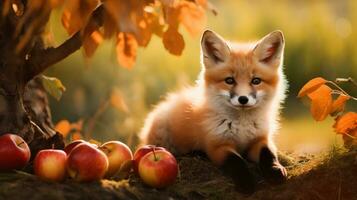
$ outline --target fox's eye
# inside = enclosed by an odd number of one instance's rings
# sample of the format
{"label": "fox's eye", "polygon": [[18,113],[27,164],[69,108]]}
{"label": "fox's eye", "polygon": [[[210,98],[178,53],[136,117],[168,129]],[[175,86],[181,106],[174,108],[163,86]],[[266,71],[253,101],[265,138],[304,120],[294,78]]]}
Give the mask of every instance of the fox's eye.
{"label": "fox's eye", "polygon": [[253,78],[251,81],[251,82],[253,85],[257,85],[261,83],[261,79],[259,78]]}
{"label": "fox's eye", "polygon": [[235,83],[235,81],[233,77],[228,77],[226,78],[225,79],[225,83],[231,85]]}

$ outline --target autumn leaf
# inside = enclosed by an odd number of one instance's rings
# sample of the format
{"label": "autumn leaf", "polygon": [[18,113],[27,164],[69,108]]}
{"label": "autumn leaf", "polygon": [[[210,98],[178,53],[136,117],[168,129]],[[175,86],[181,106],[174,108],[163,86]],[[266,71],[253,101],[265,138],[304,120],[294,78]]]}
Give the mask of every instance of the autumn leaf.
{"label": "autumn leaf", "polygon": [[347,100],[351,99],[350,98],[349,96],[342,94],[337,98],[337,99],[333,101],[331,112],[332,115],[334,115],[344,110],[345,105]]}
{"label": "autumn leaf", "polygon": [[116,49],[118,63],[123,66],[127,68],[131,68],[135,63],[137,54],[137,49],[138,45],[136,40],[134,36],[132,34],[128,33],[119,33],[117,38],[117,42]]}
{"label": "autumn leaf", "polygon": [[111,105],[120,111],[126,112],[126,114],[129,110],[127,105],[119,89],[114,89],[111,94],[110,101]]}
{"label": "autumn leaf", "polygon": [[94,53],[98,46],[102,43],[103,39],[103,38],[100,32],[98,31],[94,31],[90,36],[86,37],[85,38],[83,42],[83,46],[84,52],[87,57],[92,57]]}
{"label": "autumn leaf", "polygon": [[217,15],[217,13],[218,13],[216,9],[211,3],[206,0],[195,0],[196,3],[201,6],[205,9],[209,10],[210,11],[215,15]]}
{"label": "autumn leaf", "polygon": [[[16,15],[21,16],[16,26],[14,37],[19,37],[19,40],[15,48],[16,52],[19,53],[24,50],[31,40],[32,37],[38,35],[42,34],[50,17],[51,11],[60,5],[65,1],[61,0],[31,0],[27,1],[26,9],[23,8],[24,5],[18,0],[15,0],[16,4],[12,4],[12,8]],[[26,32],[22,32],[24,27],[26,27]]]}
{"label": "autumn leaf", "polygon": [[71,129],[76,131],[81,132],[83,128],[83,124],[84,120],[82,119],[80,119],[76,122],[71,124]]}
{"label": "autumn leaf", "polygon": [[347,148],[353,148],[351,147],[356,146],[357,148],[357,128],[353,129],[355,130],[350,131],[348,135],[346,134],[343,135],[344,146]]}
{"label": "autumn leaf", "polygon": [[324,120],[327,117],[331,110],[332,104],[332,94],[331,96],[332,89],[329,87],[325,85],[321,85],[319,88],[308,94],[308,96],[311,100],[311,106],[310,111],[312,115],[316,121],[320,121]]}
{"label": "autumn leaf", "polygon": [[182,35],[175,29],[171,27],[169,27],[167,31],[163,33],[163,42],[164,46],[171,54],[179,56],[181,55],[183,50],[185,46],[184,40]]}
{"label": "autumn leaf", "polygon": [[82,136],[80,132],[74,132],[72,135],[72,140],[71,138],[72,141],[77,140],[83,139],[82,138]]}
{"label": "autumn leaf", "polygon": [[106,12],[105,11],[104,16],[103,25],[104,33],[103,35],[105,39],[107,39],[111,38],[116,35],[116,34],[118,31],[118,26],[115,25],[117,22],[113,16],[110,13]]}
{"label": "autumn leaf", "polygon": [[63,135],[64,139],[67,136],[71,129],[71,125],[68,120],[62,120],[58,122],[55,126],[55,130]]}
{"label": "autumn leaf", "polygon": [[317,77],[307,82],[299,92],[298,95],[298,97],[302,97],[316,90],[321,86],[327,82],[328,81],[320,77]]}
{"label": "autumn leaf", "polygon": [[61,100],[60,99],[63,93],[66,89],[60,80],[54,77],[50,77],[42,75],[42,83],[44,87],[45,90],[52,96],[57,100]]}
{"label": "autumn leaf", "polygon": [[200,34],[204,28],[206,23],[206,17],[204,9],[201,7],[196,5],[195,3],[186,1],[181,1],[180,6],[180,11],[179,20],[182,24],[192,36],[196,36]]}
{"label": "autumn leaf", "polygon": [[[135,18],[137,17],[137,13],[142,11],[142,6],[141,1],[116,0],[107,0],[105,1],[104,2],[104,6],[107,12],[112,19],[112,20],[116,22],[111,26],[116,26],[121,32],[125,32],[135,34],[137,33],[137,26],[135,22]],[[105,27],[105,29],[112,29],[109,27]]]}
{"label": "autumn leaf", "polygon": [[343,115],[336,118],[335,123],[333,126],[335,128],[335,132],[339,134],[349,134],[353,132],[353,134],[355,134],[357,130],[357,113],[353,112],[347,112],[347,113]]}
{"label": "autumn leaf", "polygon": [[87,23],[89,19],[91,14],[99,3],[99,1],[97,0],[69,0],[71,1],[66,1],[66,2],[62,16],[62,23],[69,35],[71,35],[82,29]]}

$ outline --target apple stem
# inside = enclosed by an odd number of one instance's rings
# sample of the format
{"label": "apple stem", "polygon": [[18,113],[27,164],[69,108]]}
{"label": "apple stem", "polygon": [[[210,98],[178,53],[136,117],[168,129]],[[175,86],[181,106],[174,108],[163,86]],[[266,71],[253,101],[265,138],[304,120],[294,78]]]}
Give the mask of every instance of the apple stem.
{"label": "apple stem", "polygon": [[156,155],[155,148],[156,147],[152,148],[152,149],[154,156],[154,160],[157,161],[158,161],[158,159]]}
{"label": "apple stem", "polygon": [[18,143],[17,146],[19,146],[25,143],[23,140],[22,142]]}

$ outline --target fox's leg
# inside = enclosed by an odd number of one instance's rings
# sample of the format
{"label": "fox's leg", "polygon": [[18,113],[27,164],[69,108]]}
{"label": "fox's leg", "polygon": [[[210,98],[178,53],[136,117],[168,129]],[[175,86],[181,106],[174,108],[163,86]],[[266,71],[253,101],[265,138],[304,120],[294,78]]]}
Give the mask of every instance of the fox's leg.
{"label": "fox's leg", "polygon": [[287,172],[285,168],[280,164],[277,157],[276,148],[273,143],[269,143],[268,137],[259,137],[252,142],[247,151],[247,155],[249,159],[253,161],[258,163],[264,177],[270,181],[278,183],[283,182],[287,177]]}
{"label": "fox's leg", "polygon": [[231,145],[221,145],[219,146],[210,146],[210,148],[206,149],[207,153],[209,157],[215,164],[219,166],[225,175],[232,178],[234,182],[238,187],[240,189],[244,192],[251,193],[255,191],[257,183],[257,181],[254,175],[248,167],[247,161],[240,155],[236,152],[234,147]]}

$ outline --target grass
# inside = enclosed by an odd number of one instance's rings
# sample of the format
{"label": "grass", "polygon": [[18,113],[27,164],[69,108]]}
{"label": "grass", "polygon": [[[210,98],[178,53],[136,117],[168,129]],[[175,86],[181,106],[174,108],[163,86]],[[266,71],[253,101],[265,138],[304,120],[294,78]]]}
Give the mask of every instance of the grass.
{"label": "grass", "polygon": [[100,200],[111,199],[211,199],[330,199],[357,199],[357,170],[356,166],[357,162],[357,149],[348,151],[334,150],[329,153],[315,156],[306,154],[302,155],[298,155],[290,154],[281,156],[281,160],[288,170],[289,176],[289,180],[285,183],[281,185],[270,185],[262,182],[258,191],[249,196],[238,193],[230,179],[222,175],[220,171],[214,166],[204,157],[197,155],[190,155],[177,158],[180,166],[180,175],[175,184],[165,189],[158,190],[145,186],[139,178],[133,174],[126,180],[103,180],[99,182],[87,183],[77,183],[71,180],[67,180],[63,183],[49,183],[41,181],[34,175],[24,172],[19,172],[0,174],[0,199],[32,199],[36,200],[43,199],[60,200],[69,199],[73,200],[78,199],[96,199]]}

